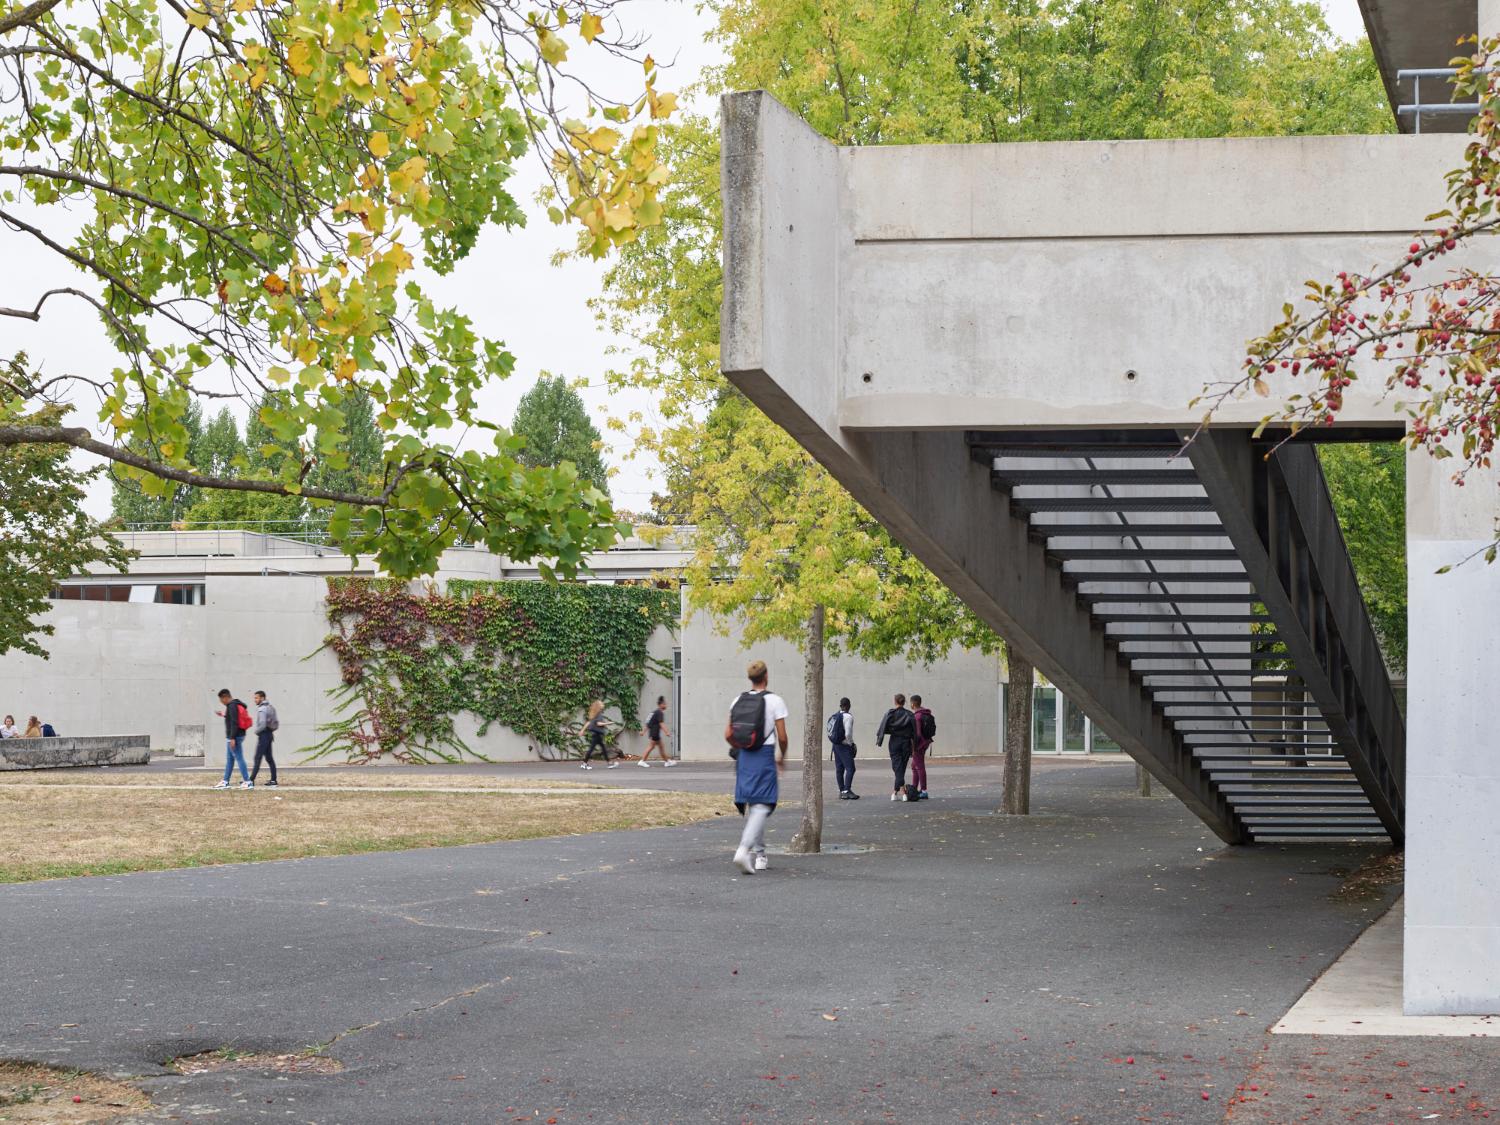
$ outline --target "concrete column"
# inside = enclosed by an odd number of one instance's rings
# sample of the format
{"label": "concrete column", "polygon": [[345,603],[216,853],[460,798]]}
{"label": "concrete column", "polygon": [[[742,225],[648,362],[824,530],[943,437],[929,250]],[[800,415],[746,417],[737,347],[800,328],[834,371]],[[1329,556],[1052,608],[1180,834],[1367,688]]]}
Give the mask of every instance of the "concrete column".
{"label": "concrete column", "polygon": [[1408,455],[1407,522],[1409,608],[1406,897],[1404,964],[1404,1008],[1411,1015],[1500,1013],[1500,817],[1500,733],[1494,724],[1496,627],[1500,625],[1500,567],[1476,558],[1443,575],[1438,569],[1464,560],[1493,541],[1500,508],[1500,474],[1472,475],[1462,489],[1450,481],[1456,460],[1437,461],[1421,450]]}
{"label": "concrete column", "polygon": [[1478,30],[1481,41],[1487,38],[1500,34],[1500,0],[1478,0]]}

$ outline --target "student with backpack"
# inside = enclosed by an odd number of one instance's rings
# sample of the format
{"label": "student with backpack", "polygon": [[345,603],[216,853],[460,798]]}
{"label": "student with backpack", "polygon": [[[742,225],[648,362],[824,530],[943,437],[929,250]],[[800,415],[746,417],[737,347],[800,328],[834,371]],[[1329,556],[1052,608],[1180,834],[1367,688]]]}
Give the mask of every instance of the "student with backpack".
{"label": "student with backpack", "polygon": [[255,723],[246,705],[225,688],[218,691],[218,697],[223,709],[214,713],[224,718],[226,739],[226,762],[223,777],[213,788],[218,789],[228,789],[234,768],[237,764],[242,780],[240,789],[253,789],[254,785],[247,768],[243,752],[243,744],[246,733]]}
{"label": "student with backpack", "polygon": [[766,822],[778,803],[778,771],[784,768],[788,741],[786,722],[789,712],[784,699],[768,690],[768,671],[764,661],[755,660],[746,670],[751,687],[733,700],[725,733],[730,755],[736,762],[735,805],[745,819],[741,839],[733,858],[734,864],[747,874],[765,871],[768,867],[764,837]]}
{"label": "student with backpack", "polygon": [[927,787],[928,783],[925,759],[926,753],[934,741],[936,730],[935,716],[932,711],[924,707],[921,695],[914,694],[911,698],[913,709],[913,718],[916,732],[913,744],[912,766],[913,782],[919,792],[919,799],[928,799]]}
{"label": "student with backpack", "polygon": [[852,791],[852,780],[855,773],[855,757],[857,752],[853,737],[853,724],[849,698],[842,698],[839,705],[840,709],[827,722],[826,731],[831,744],[835,761],[836,779],[839,791],[839,799],[859,800],[859,796]]}
{"label": "student with backpack", "polygon": [[263,760],[269,766],[270,778],[266,788],[278,789],[277,768],[273,754],[274,733],[279,729],[279,717],[274,706],[269,701],[264,691],[258,691],[254,693],[256,709],[253,729],[257,737],[254,759],[250,779],[253,785],[260,771]]}
{"label": "student with backpack", "polygon": [[894,705],[881,720],[876,735],[876,745],[881,746],[886,736],[890,738],[889,753],[894,779],[891,801],[918,799],[907,792],[906,769],[912,754],[916,730],[912,714],[905,706],[906,696],[898,692],[894,698]]}

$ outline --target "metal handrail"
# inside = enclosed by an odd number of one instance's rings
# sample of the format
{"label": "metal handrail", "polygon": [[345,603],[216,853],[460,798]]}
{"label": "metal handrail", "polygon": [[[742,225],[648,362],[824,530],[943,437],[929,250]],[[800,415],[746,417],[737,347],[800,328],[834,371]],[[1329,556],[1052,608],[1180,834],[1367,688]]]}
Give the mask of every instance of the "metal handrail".
{"label": "metal handrail", "polygon": [[[1481,108],[1479,102],[1449,103],[1423,103],[1420,86],[1422,77],[1452,79],[1458,72],[1458,68],[1452,67],[1402,69],[1397,71],[1396,79],[1398,83],[1408,80],[1412,81],[1414,102],[1396,106],[1396,113],[1400,116],[1414,116],[1414,134],[1421,135],[1422,114],[1475,116]],[[1479,68],[1474,73],[1488,74],[1491,68]]]}

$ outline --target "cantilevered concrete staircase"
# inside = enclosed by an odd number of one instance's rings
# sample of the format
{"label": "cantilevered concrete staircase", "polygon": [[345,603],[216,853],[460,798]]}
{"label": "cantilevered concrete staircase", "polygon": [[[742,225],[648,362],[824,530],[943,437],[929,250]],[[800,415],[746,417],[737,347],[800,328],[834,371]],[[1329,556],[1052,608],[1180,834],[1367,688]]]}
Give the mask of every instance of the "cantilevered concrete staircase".
{"label": "cantilevered concrete staircase", "polygon": [[[1197,793],[1190,805],[1226,838],[1238,842],[1402,837],[1405,728],[1347,555],[1314,448],[1305,444],[1256,443],[1245,431],[1204,432],[1188,445],[1173,431],[1028,432],[968,433],[967,446],[1046,557],[1051,577],[1091,619],[1096,643],[1119,667],[1159,723],[1150,724],[1149,746],[1126,747],[1147,763],[1170,764],[1172,775]],[[1107,732],[1127,724],[1142,732],[1140,720],[1093,713]]]}

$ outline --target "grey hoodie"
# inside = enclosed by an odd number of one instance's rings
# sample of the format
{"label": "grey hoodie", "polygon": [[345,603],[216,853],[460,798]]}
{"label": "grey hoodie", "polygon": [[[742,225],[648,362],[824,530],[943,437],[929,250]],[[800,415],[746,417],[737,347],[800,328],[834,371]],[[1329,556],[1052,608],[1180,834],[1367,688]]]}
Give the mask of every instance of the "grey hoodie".
{"label": "grey hoodie", "polygon": [[253,731],[257,734],[267,731],[275,731],[279,725],[279,718],[274,706],[267,700],[257,706],[255,715]]}

